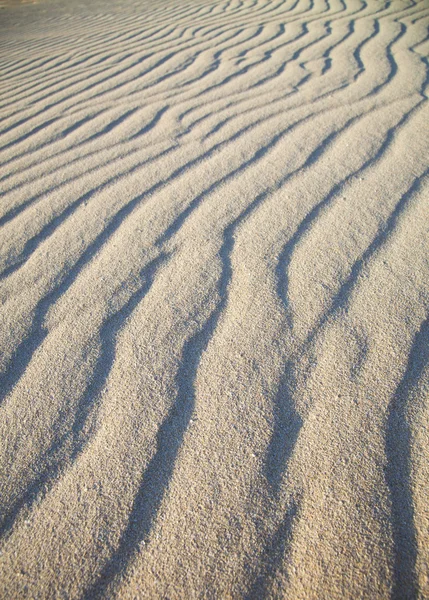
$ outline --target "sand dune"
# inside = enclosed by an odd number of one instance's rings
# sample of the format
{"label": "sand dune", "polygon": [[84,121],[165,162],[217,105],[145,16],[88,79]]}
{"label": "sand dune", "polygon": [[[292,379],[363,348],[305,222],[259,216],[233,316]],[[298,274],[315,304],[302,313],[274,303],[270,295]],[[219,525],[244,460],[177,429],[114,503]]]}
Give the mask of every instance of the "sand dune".
{"label": "sand dune", "polygon": [[0,441],[0,598],[324,599],[429,598],[429,168],[428,103],[429,4],[424,0],[141,0],[81,2],[0,0]]}

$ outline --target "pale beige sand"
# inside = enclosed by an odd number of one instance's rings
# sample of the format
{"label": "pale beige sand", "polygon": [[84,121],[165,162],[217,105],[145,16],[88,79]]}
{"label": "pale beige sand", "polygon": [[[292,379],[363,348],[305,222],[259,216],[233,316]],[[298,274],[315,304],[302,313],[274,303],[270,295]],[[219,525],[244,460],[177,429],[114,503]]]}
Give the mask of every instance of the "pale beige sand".
{"label": "pale beige sand", "polygon": [[0,321],[0,512],[0,598],[243,599],[429,599],[429,108],[428,103],[429,3],[425,0],[110,0],[90,2],[0,0]]}

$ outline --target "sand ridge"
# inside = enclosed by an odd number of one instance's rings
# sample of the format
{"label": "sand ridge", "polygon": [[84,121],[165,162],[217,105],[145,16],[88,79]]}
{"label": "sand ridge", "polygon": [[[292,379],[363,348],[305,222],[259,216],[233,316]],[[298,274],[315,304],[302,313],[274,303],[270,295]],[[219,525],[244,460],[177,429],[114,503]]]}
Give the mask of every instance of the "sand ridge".
{"label": "sand ridge", "polygon": [[43,0],[31,3],[0,0],[0,598],[180,598],[397,599],[429,598],[428,426],[429,372],[429,275],[428,6],[426,0],[192,0],[100,0],[90,3]]}

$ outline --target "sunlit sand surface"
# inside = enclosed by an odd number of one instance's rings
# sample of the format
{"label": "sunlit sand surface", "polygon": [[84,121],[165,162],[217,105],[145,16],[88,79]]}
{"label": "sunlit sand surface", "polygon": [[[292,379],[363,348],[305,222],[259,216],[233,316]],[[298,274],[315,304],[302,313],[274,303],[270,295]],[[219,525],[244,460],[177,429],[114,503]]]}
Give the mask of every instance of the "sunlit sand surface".
{"label": "sunlit sand surface", "polygon": [[0,26],[0,249],[0,597],[6,599],[278,599],[429,599],[429,210],[428,3],[424,0],[188,0],[2,2]]}

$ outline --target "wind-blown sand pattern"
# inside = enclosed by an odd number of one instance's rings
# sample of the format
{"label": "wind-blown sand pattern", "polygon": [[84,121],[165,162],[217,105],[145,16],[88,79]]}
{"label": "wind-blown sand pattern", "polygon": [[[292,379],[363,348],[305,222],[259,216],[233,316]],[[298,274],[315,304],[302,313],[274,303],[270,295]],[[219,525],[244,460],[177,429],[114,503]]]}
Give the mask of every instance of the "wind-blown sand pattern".
{"label": "wind-blown sand pattern", "polygon": [[0,594],[1,598],[324,599],[429,598],[429,110],[428,103],[429,4],[424,0],[152,0],[100,1],[89,6],[48,1],[31,4],[1,0],[0,107],[0,247],[0,391]]}

